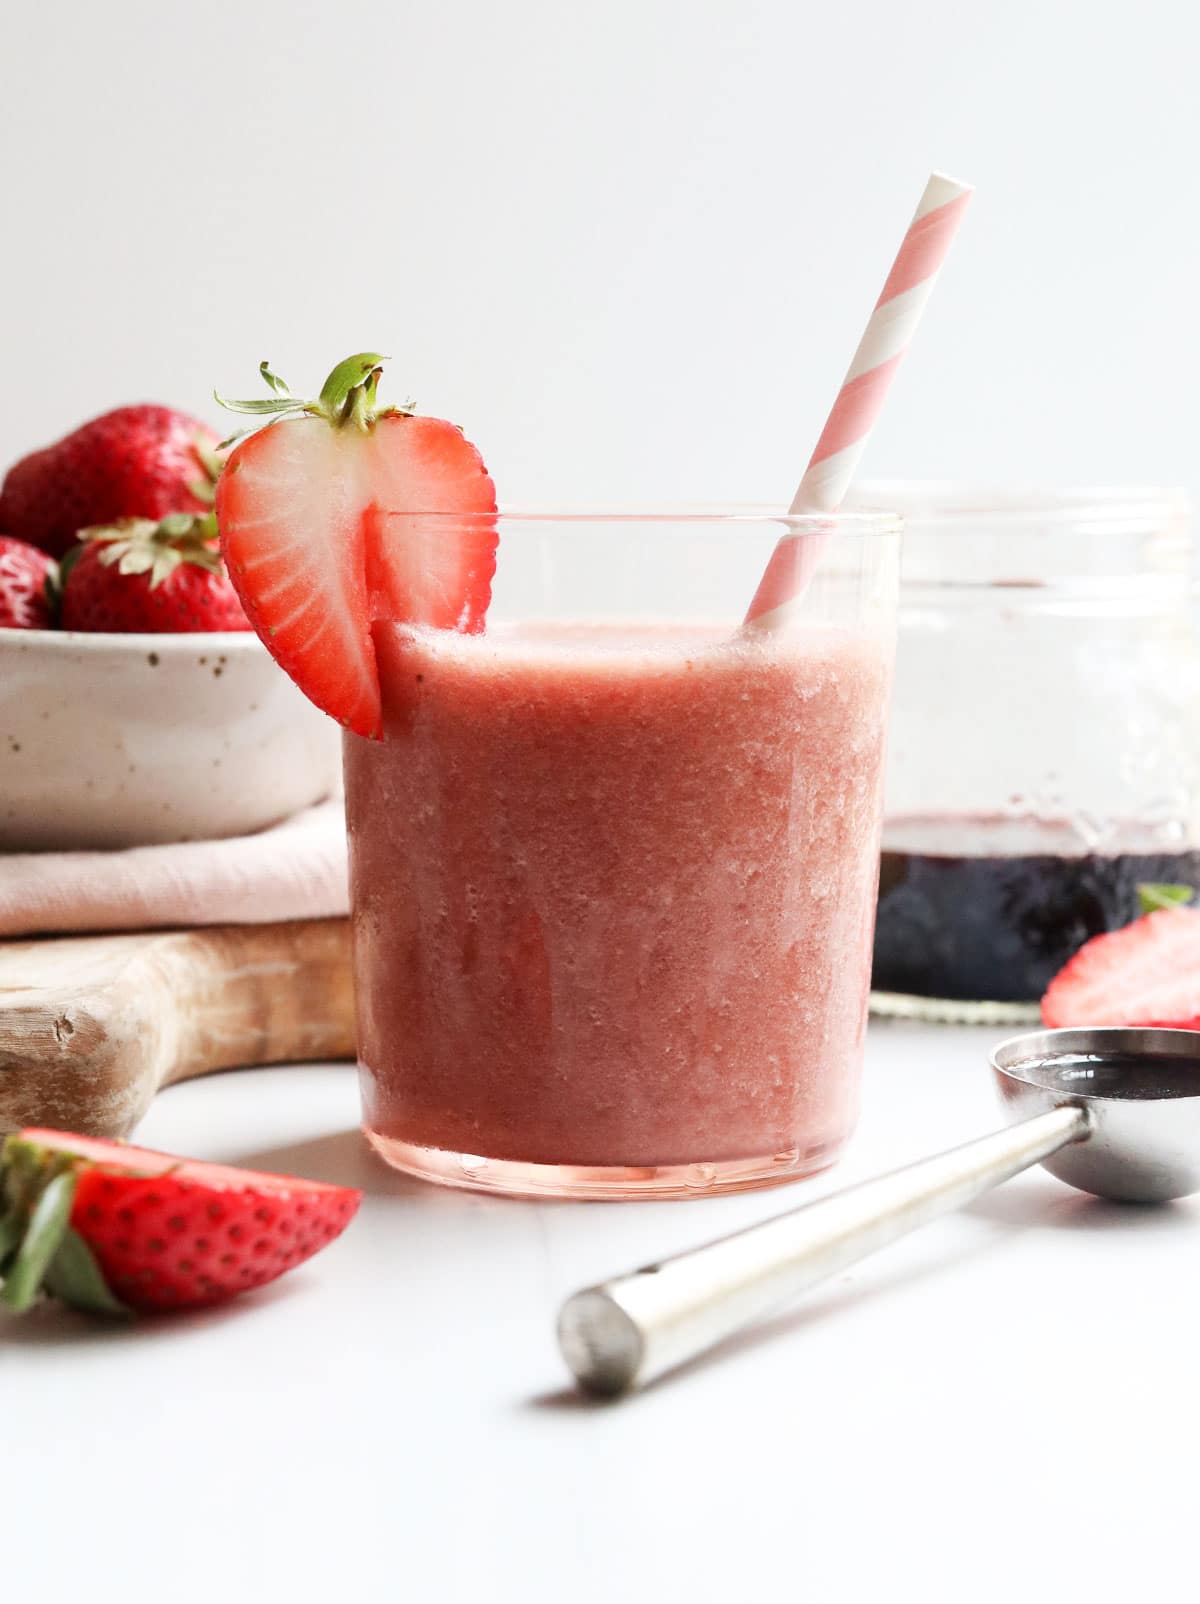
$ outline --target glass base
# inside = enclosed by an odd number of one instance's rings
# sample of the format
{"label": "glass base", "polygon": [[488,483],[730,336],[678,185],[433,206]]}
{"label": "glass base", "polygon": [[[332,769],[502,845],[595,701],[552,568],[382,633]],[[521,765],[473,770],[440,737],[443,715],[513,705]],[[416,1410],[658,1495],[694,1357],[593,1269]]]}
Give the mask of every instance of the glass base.
{"label": "glass base", "polygon": [[980,1001],[937,998],[872,990],[870,994],[870,1012],[875,1017],[906,1019],[926,1023],[963,1024],[986,1026],[1006,1026],[1041,1023],[1041,1013],[1039,1003]]}
{"label": "glass base", "polygon": [[810,1176],[830,1167],[839,1155],[843,1142],[803,1151],[793,1149],[770,1156],[708,1163],[653,1166],[596,1166],[552,1165],[493,1159],[410,1144],[363,1127],[369,1142],[389,1165],[405,1173],[442,1185],[524,1198],[552,1198],[585,1201],[620,1201],[646,1199],[686,1199],[770,1187]]}

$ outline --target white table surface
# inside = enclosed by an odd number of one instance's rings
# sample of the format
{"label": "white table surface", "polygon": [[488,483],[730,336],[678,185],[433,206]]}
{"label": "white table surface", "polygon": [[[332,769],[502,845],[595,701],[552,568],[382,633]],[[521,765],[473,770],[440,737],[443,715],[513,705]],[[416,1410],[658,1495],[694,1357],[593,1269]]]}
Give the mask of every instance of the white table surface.
{"label": "white table surface", "polygon": [[621,1405],[585,1405],[570,1390],[552,1337],[555,1307],[570,1289],[998,1125],[985,1060],[992,1032],[872,1025],[862,1126],[848,1157],[833,1174],[781,1190],[697,1203],[532,1205],[434,1189],[394,1175],[367,1153],[356,1131],[355,1073],[348,1066],[306,1066],[218,1076],[164,1093],[138,1133],[150,1145],[360,1185],[368,1196],[348,1235],[297,1273],[219,1312],[111,1329],[52,1308],[0,1328],[0,1528],[4,1533],[3,1596],[132,1601],[424,1599],[567,1603],[615,1598],[843,1600],[1194,1599],[1200,1331],[1196,1295],[1200,1202],[1144,1211],[1090,1201],[1037,1172],[859,1266],[752,1336]]}

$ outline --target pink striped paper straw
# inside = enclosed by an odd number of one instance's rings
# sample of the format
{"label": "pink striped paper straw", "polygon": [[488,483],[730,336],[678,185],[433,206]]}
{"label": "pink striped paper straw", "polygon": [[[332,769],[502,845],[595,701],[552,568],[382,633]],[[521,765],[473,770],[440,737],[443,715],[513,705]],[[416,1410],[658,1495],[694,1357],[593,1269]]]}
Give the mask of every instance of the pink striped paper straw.
{"label": "pink striped paper straw", "polygon": [[[789,510],[791,515],[832,513],[841,505],[896,372],[908,348],[972,194],[972,188],[938,172],[928,182]],[[771,629],[783,623],[809,583],[823,541],[814,535],[790,533],[780,538],[746,616],[745,625]]]}

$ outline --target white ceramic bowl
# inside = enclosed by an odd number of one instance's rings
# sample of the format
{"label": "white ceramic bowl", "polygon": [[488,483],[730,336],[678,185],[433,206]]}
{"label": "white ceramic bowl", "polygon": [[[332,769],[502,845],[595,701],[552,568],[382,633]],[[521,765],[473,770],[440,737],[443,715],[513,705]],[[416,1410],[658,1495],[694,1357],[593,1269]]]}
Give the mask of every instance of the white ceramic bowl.
{"label": "white ceramic bowl", "polygon": [[0,850],[105,848],[229,836],[256,830],[330,794],[340,782],[340,733],[336,724],[308,703],[251,633],[116,635],[0,628]]}

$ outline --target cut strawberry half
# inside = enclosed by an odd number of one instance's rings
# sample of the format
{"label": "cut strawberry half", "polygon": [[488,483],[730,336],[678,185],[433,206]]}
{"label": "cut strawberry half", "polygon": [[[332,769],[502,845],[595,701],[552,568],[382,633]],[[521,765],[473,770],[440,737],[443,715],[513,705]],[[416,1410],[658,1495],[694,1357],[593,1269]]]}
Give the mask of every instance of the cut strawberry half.
{"label": "cut strawberry half", "polygon": [[92,1313],[152,1312],[206,1306],[267,1283],[317,1252],[341,1233],[356,1212],[362,1194],[352,1188],[182,1159],[121,1144],[51,1130],[29,1129],[8,1137],[0,1148],[0,1306],[21,1314],[44,1292]]}
{"label": "cut strawberry half", "polygon": [[370,628],[377,618],[470,632],[482,629],[490,599],[497,544],[495,489],[477,450],[451,422],[374,406],[382,358],[368,352],[335,368],[316,402],[299,401],[263,364],[262,372],[276,395],[266,401],[223,404],[273,420],[233,450],[217,485],[216,512],[227,569],[250,621],[277,661],[314,703],[359,735],[379,736],[381,721],[380,691]]}
{"label": "cut strawberry half", "polygon": [[1051,983],[1042,1001],[1042,1017],[1046,1026],[1127,1025],[1200,1030],[1200,910],[1169,908],[1152,913],[1121,929],[1098,936],[1087,942]]}

